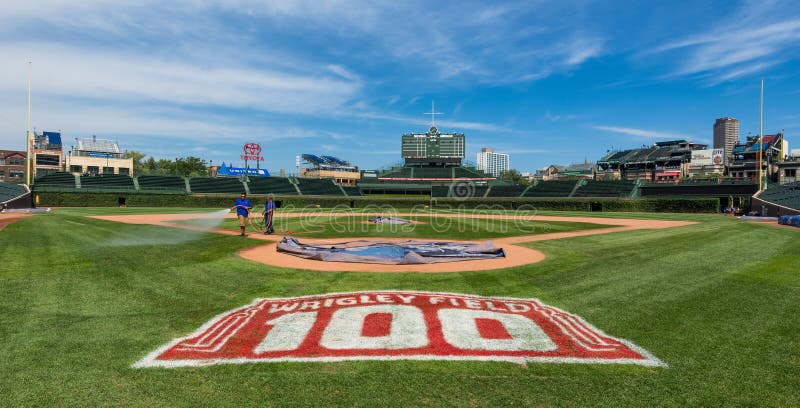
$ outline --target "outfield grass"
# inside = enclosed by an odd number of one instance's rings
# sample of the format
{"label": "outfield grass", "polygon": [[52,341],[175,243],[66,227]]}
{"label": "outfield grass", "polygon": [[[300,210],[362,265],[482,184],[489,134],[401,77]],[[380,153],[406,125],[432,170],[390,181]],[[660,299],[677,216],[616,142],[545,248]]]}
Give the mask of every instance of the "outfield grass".
{"label": "outfield grass", "polygon": [[[549,258],[540,264],[497,271],[429,275],[407,274],[326,273],[279,269],[242,260],[235,252],[260,242],[233,237],[150,226],[120,224],[85,218],[85,214],[114,213],[119,210],[67,209],[23,219],[0,230],[0,346],[6,353],[0,361],[0,392],[4,406],[99,405],[170,406],[421,406],[595,405],[610,406],[800,406],[800,230],[740,221],[721,216],[613,214],[619,216],[698,220],[701,224],[656,231],[646,230],[531,243]],[[188,334],[216,314],[247,304],[257,297],[289,296],[372,289],[405,289],[535,298],[579,315],[609,334],[634,341],[668,364],[669,368],[611,365],[531,364],[464,362],[420,362],[268,363],[173,369],[130,369],[131,364],[168,340]]]}

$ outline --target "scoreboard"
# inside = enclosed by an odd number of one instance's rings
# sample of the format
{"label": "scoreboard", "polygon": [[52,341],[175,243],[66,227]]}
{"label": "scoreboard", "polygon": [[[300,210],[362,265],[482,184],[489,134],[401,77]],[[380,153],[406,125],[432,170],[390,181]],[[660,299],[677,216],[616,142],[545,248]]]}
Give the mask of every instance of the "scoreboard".
{"label": "scoreboard", "polygon": [[436,127],[431,127],[427,133],[423,134],[403,134],[402,139],[401,155],[405,159],[463,159],[465,156],[465,138],[464,134],[446,134],[440,133]]}

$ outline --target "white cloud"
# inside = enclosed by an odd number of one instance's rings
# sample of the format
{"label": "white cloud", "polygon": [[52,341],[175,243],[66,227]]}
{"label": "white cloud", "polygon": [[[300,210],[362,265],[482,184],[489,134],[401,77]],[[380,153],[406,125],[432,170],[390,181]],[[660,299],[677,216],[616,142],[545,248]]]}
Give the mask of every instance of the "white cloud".
{"label": "white cloud", "polygon": [[749,75],[760,73],[790,58],[800,47],[800,17],[792,16],[785,2],[768,2],[746,3],[729,17],[719,17],[720,23],[712,27],[707,31],[661,45],[642,53],[643,56],[668,53],[679,62],[670,76],[700,75],[714,85]]}
{"label": "white cloud", "polygon": [[318,113],[328,111],[347,102],[360,88],[360,83],[332,78],[316,77],[238,66],[203,66],[196,63],[159,58],[148,55],[98,51],[46,44],[0,44],[0,54],[19,62],[16,66],[8,63],[0,66],[0,90],[14,90],[23,85],[25,61],[33,61],[33,75],[37,93],[52,96],[67,96],[71,98],[91,98],[100,100],[157,101],[183,105],[245,108],[284,113]]}
{"label": "white cloud", "polygon": [[598,130],[642,138],[651,139],[685,139],[688,137],[679,133],[672,132],[658,131],[626,127],[614,126],[595,125],[590,127],[597,130]]}

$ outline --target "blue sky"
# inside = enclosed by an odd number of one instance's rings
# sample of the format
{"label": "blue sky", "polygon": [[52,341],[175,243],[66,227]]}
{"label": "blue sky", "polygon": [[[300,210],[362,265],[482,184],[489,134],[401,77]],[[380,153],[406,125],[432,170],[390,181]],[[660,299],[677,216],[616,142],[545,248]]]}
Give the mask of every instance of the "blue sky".
{"label": "blue sky", "polygon": [[295,156],[302,153],[334,154],[368,170],[398,163],[401,133],[426,130],[431,101],[435,100],[440,130],[466,133],[469,161],[485,145],[510,154],[512,167],[525,172],[548,165],[597,160],[610,148],[629,148],[677,137],[711,144],[714,118],[728,116],[739,118],[742,136],[758,132],[759,78],[766,80],[764,122],[765,134],[784,129],[793,149],[800,147],[800,3],[793,1],[707,1],[665,2],[597,1],[538,2],[412,1],[226,1],[181,0],[169,1],[44,0],[3,4],[0,13],[0,149],[24,149],[27,61],[33,61],[32,124],[39,130],[62,130],[67,145],[75,138],[96,136],[119,141],[122,148],[161,158],[197,156],[209,161],[240,164],[241,145],[252,140],[262,144],[268,170],[294,172]]}

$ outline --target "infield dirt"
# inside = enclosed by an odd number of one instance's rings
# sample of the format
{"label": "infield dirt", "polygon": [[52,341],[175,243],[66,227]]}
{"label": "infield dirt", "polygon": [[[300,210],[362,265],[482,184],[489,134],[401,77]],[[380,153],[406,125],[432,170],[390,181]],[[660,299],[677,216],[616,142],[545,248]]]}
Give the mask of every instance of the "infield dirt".
{"label": "infield dirt", "polygon": [[[479,271],[508,268],[540,262],[546,258],[543,252],[516,244],[646,229],[662,229],[696,224],[696,222],[588,217],[571,217],[528,215],[460,214],[431,214],[429,217],[492,219],[549,222],[578,222],[604,225],[608,228],[518,236],[491,239],[495,246],[503,248],[506,257],[501,258],[430,264],[404,265],[391,265],[316,261],[276,252],[277,243],[283,236],[275,235],[249,234],[248,238],[268,241],[270,243],[241,251],[239,255],[248,260],[279,267],[323,271],[446,273],[450,272]],[[178,223],[184,221],[204,218],[206,214],[191,213],[189,214],[156,214],[92,216],[92,218],[125,223],[155,225],[177,228],[200,230],[205,228]],[[326,239],[303,239],[304,243],[317,244],[328,244],[340,242],[345,238],[328,238]],[[408,238],[371,238],[350,237],[351,241],[360,239],[387,242],[409,241]],[[280,213],[275,216],[281,218],[306,217],[309,213]],[[228,235],[239,235],[238,231],[213,228],[210,232]],[[324,216],[337,217],[353,216],[354,213],[325,213]],[[381,213],[358,213],[359,216],[377,216]],[[419,214],[395,214],[399,216],[419,216]],[[432,238],[438,241],[454,241]],[[0,218],[0,228],[2,228],[2,218]]]}

